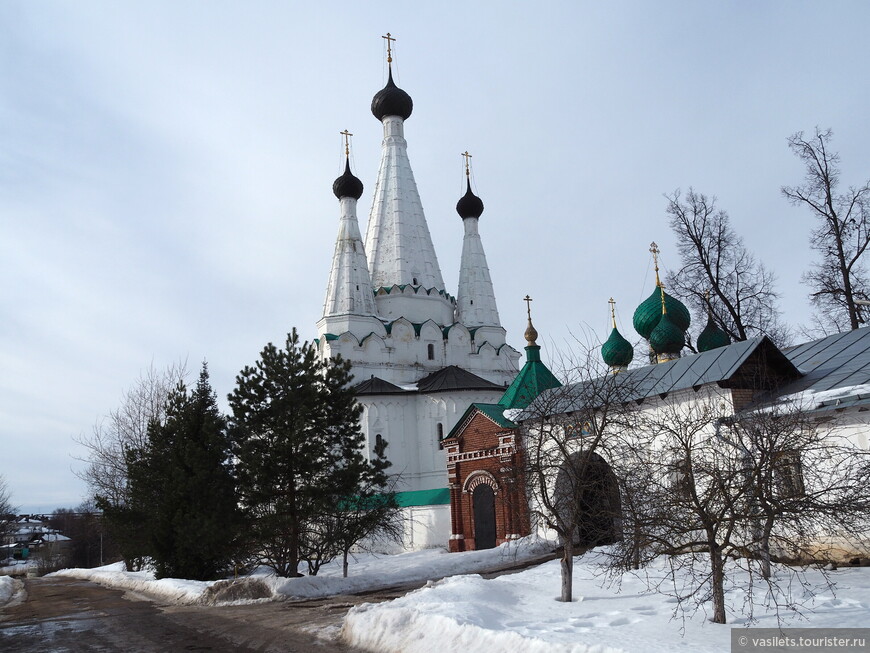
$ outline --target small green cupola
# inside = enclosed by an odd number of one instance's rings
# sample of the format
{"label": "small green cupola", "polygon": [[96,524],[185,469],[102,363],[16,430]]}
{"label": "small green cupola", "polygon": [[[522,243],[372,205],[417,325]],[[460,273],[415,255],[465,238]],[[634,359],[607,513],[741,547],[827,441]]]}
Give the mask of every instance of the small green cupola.
{"label": "small green cupola", "polygon": [[658,247],[654,241],[650,247],[650,251],[653,255],[655,268],[656,286],[652,294],[638,306],[633,317],[633,325],[636,331],[646,340],[650,340],[652,334],[662,317],[662,303],[664,303],[671,320],[684,334],[689,328],[691,320],[688,309],[682,302],[666,293],[659,277],[659,270],[657,256],[659,252]]}
{"label": "small green cupola", "polygon": [[706,299],[708,307],[708,318],[706,326],[697,338],[697,348],[699,352],[703,352],[729,345],[731,342],[730,338],[724,330],[720,328],[713,318],[711,305],[709,299],[709,290],[706,295]]}
{"label": "small green cupola", "polygon": [[620,334],[617,328],[615,317],[615,300],[611,297],[609,301],[611,307],[612,329],[610,336],[602,346],[601,350],[601,354],[604,361],[611,369],[612,373],[617,373],[626,369],[632,360],[634,351],[631,343]]}
{"label": "small green cupola", "polygon": [[527,302],[528,325],[524,335],[528,344],[525,348],[526,354],[526,362],[523,367],[497,403],[505,409],[520,409],[525,408],[543,391],[554,388],[561,387],[561,383],[540,359],[540,347],[536,343],[538,333],[533,326],[530,313],[530,304],[532,300],[528,295],[523,299]]}
{"label": "small green cupola", "polygon": [[660,319],[650,335],[649,340],[651,348],[656,355],[657,362],[661,363],[679,358],[681,350],[685,344],[685,331],[673,320],[668,312],[663,289],[660,304],[661,315]]}

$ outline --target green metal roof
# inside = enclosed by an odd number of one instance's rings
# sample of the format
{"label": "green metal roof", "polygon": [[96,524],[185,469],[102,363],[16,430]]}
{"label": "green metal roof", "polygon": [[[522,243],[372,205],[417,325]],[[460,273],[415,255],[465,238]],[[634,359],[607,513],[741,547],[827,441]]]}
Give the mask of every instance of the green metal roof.
{"label": "green metal roof", "polygon": [[445,505],[450,503],[450,492],[449,488],[439,488],[437,489],[401,492],[396,494],[396,499],[399,506],[404,507],[436,505]]}
{"label": "green metal roof", "polygon": [[539,394],[546,390],[559,387],[562,385],[540,359],[540,347],[536,345],[530,345],[525,348],[527,355],[527,360],[517,376],[498,402],[504,409],[526,408]]}

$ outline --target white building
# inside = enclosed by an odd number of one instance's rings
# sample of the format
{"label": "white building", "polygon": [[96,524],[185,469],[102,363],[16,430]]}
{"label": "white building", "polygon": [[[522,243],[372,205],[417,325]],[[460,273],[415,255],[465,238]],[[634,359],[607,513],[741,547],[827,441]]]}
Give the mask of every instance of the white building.
{"label": "white building", "polygon": [[357,218],[357,204],[363,192],[363,184],[351,173],[349,163],[332,188],[339,201],[339,230],[321,319],[317,322],[319,350],[322,356],[340,356],[352,362],[359,400],[363,407],[362,426],[370,455],[380,438],[388,442],[387,456],[392,463],[391,472],[400,475],[399,502],[406,507],[409,524],[405,545],[412,548],[446,545],[450,532],[449,494],[445,457],[439,442],[472,403],[496,403],[517,373],[520,353],[506,343],[478,227],[484,204],[470,189],[456,206],[465,228],[457,295],[453,296],[445,288],[407,152],[404,128],[414,106],[409,95],[395,85],[390,69],[388,84],[373,97],[372,112],[384,127],[383,148],[364,242]]}

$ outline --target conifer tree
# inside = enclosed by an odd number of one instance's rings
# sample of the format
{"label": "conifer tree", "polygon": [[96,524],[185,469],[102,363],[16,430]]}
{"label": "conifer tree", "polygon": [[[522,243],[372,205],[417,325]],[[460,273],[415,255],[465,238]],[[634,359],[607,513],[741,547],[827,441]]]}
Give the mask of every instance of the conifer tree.
{"label": "conifer tree", "polygon": [[181,382],[170,396],[165,423],[152,421],[148,431],[148,443],[145,449],[131,451],[128,463],[133,500],[131,508],[146,521],[148,537],[148,552],[154,560],[157,577],[175,577],[199,580],[212,580],[229,570],[236,553],[240,519],[229,461],[229,442],[227,438],[226,420],[217,407],[216,396],[210,385],[207,367],[204,363],[196,386],[190,393]]}
{"label": "conifer tree", "polygon": [[247,530],[261,562],[283,576],[297,576],[307,530],[329,505],[355,494],[367,466],[361,451],[365,441],[357,423],[361,411],[351,387],[350,363],[337,358],[321,361],[314,346],[306,342],[301,344],[295,328],[288,336],[283,350],[268,343],[253,367],[245,367],[237,378],[237,388],[228,396],[232,411],[231,430],[241,504],[247,519]]}

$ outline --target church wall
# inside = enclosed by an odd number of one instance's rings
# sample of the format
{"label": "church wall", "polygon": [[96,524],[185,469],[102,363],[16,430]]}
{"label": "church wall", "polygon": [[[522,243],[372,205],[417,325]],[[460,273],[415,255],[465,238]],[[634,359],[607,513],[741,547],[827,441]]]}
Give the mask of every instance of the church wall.
{"label": "church wall", "polygon": [[440,447],[440,438],[448,433],[471,403],[480,402],[485,403],[497,401],[501,395],[500,391],[458,391],[427,394],[409,392],[403,395],[365,395],[357,398],[364,409],[361,425],[366,441],[367,456],[372,457],[378,434],[389,443],[385,454],[392,464],[388,471],[392,474],[401,476],[399,491],[429,490],[448,487],[445,454]]}

